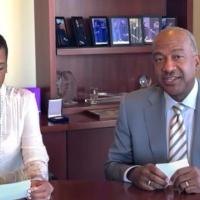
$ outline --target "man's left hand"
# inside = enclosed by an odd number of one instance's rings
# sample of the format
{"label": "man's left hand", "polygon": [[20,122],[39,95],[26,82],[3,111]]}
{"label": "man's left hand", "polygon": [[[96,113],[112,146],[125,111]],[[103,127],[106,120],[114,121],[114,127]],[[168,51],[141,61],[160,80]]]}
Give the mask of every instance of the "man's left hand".
{"label": "man's left hand", "polygon": [[193,167],[191,166],[189,167],[182,168],[178,170],[177,170],[173,176],[171,177],[171,181],[172,181],[174,186],[177,188],[181,189],[181,191],[185,191],[187,193],[200,193],[200,169],[196,168],[198,167]]}

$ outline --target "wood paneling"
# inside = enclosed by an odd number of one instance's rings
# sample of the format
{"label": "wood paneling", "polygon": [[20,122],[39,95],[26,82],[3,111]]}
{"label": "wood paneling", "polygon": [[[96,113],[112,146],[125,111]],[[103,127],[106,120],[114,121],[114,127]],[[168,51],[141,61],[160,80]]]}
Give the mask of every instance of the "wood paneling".
{"label": "wood paneling", "polygon": [[99,180],[104,180],[104,164],[107,159],[108,150],[113,141],[114,132],[114,128],[105,128],[101,129],[92,129],[76,131],[72,131],[68,136],[68,143],[67,147],[68,151],[68,179],[72,179]]}
{"label": "wood paneling", "polygon": [[168,0],[167,3],[167,14],[170,16],[177,16],[178,26],[185,28],[186,28],[192,32],[193,32],[193,0]]}
{"label": "wood paneling", "polygon": [[47,134],[43,134],[43,140],[45,145],[47,149],[48,154],[50,159],[49,162],[49,172],[53,174],[54,178],[61,179],[66,179],[67,177],[67,155],[66,142],[67,144],[66,132],[60,132],[56,131],[54,132],[50,132]]}
{"label": "wood paneling", "polygon": [[118,0],[100,0],[102,1],[96,0],[56,0],[56,15],[60,15],[68,17],[75,16],[82,16],[86,17],[93,16],[103,16],[101,15],[110,16],[114,16],[114,15],[118,16],[123,15],[121,16],[132,15],[161,15],[165,14],[166,10],[166,0],[151,0],[150,4],[147,3],[150,1],[144,0],[122,0],[124,1]]}

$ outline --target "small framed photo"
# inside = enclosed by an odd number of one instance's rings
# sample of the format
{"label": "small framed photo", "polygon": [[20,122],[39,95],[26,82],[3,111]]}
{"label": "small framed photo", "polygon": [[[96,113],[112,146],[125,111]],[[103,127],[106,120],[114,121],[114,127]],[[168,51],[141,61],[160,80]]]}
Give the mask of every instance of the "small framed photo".
{"label": "small framed photo", "polygon": [[154,39],[159,32],[161,28],[161,24],[160,19],[162,18],[158,17],[147,16],[143,17],[143,37],[144,43],[149,44],[147,43],[152,43]]}
{"label": "small framed photo", "polygon": [[69,47],[70,45],[70,39],[68,34],[66,28],[65,18],[63,17],[55,17],[56,31],[56,47],[58,48]]}
{"label": "small framed photo", "polygon": [[129,18],[129,22],[130,38],[130,43],[133,44],[142,44],[143,42],[142,24],[142,18],[136,17],[131,17]]}
{"label": "small framed photo", "polygon": [[108,21],[107,17],[101,17],[91,16],[90,19],[90,24],[92,36],[92,42],[94,46],[108,46],[110,42],[109,41],[109,32]]}
{"label": "small framed photo", "polygon": [[48,102],[48,118],[56,117],[60,116],[59,117],[63,114],[61,114],[62,108],[62,99],[50,99]]}
{"label": "small framed photo", "polygon": [[128,17],[111,17],[109,18],[110,28],[110,33],[111,45],[128,45],[130,44],[129,27],[129,22]]}
{"label": "small framed photo", "polygon": [[168,27],[172,27],[177,25],[177,21],[175,17],[162,17],[161,22],[161,29],[163,29]]}
{"label": "small framed photo", "polygon": [[79,16],[73,17],[71,17],[71,26],[74,38],[75,45],[78,47],[81,47],[88,46],[89,41],[87,37],[86,31],[85,24],[83,17]]}

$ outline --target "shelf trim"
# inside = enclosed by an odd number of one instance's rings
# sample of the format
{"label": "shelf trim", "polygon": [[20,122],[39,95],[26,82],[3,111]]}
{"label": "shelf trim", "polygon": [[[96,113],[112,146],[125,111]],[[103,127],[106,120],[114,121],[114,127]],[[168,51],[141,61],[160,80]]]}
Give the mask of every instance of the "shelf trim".
{"label": "shelf trim", "polygon": [[133,46],[129,47],[125,46],[121,47],[95,47],[77,48],[61,48],[57,49],[57,55],[60,56],[64,56],[81,55],[94,55],[111,54],[125,54],[142,53],[151,53],[152,50],[151,45],[146,45],[142,46]]}

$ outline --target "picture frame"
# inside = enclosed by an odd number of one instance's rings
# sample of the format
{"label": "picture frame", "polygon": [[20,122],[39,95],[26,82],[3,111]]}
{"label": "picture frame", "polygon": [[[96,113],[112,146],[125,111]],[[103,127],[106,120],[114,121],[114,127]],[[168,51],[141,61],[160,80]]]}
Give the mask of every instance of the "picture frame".
{"label": "picture frame", "polygon": [[109,18],[110,32],[110,39],[111,45],[130,45],[129,25],[129,22],[128,17],[116,16],[118,17],[111,17]]}
{"label": "picture frame", "polygon": [[73,37],[75,46],[80,47],[84,47],[89,45],[89,40],[86,33],[85,23],[83,17],[81,16],[74,16],[70,18],[72,31],[73,33]]}
{"label": "picture frame", "polygon": [[152,43],[157,34],[160,32],[161,28],[161,17],[155,16],[144,16],[142,21],[143,29],[143,40],[144,44],[148,44]]}
{"label": "picture frame", "polygon": [[163,29],[169,27],[173,27],[177,25],[177,18],[175,17],[169,17],[165,16],[164,18],[164,15],[161,19],[161,29]]}
{"label": "picture frame", "polygon": [[95,46],[108,46],[110,44],[109,31],[108,18],[104,16],[91,16],[90,19],[90,26],[92,38],[92,45]]}
{"label": "picture frame", "polygon": [[60,116],[58,117],[62,116],[62,112],[61,114],[62,108],[62,99],[60,98],[58,99],[49,99],[48,102],[48,118],[56,117]]}
{"label": "picture frame", "polygon": [[69,118],[68,117],[63,115],[62,112],[62,99],[49,99],[48,102],[48,121],[52,123],[67,123],[69,122]]}
{"label": "picture frame", "polygon": [[70,45],[70,38],[67,31],[66,26],[66,22],[64,17],[60,16],[56,16],[55,18],[56,34],[56,47],[58,48],[62,48],[69,47]]}
{"label": "picture frame", "polygon": [[143,44],[143,35],[142,22],[142,18],[140,17],[129,17],[129,23],[130,39],[130,44],[134,45],[139,44]]}

